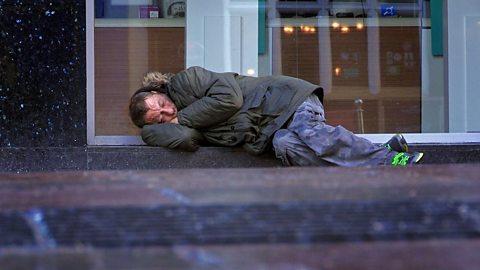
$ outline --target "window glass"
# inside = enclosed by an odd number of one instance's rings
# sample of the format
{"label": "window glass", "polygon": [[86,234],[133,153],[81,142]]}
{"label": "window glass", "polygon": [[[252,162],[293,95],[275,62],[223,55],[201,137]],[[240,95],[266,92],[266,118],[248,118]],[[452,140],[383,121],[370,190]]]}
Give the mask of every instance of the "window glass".
{"label": "window glass", "polygon": [[[342,125],[356,133],[442,133],[448,130],[443,74],[444,60],[438,53],[442,41],[431,37],[430,20],[430,0],[302,0],[215,0],[203,1],[171,0],[95,0],[95,39],[94,43],[95,65],[95,136],[136,136],[140,132],[128,119],[128,101],[131,94],[140,87],[143,74],[150,70],[175,73],[195,64],[219,72],[232,71],[247,75],[258,76],[282,74],[301,78],[323,86],[326,94],[325,101],[328,122],[333,125]],[[433,47],[439,48],[436,56],[432,51]]]}
{"label": "window glass", "polygon": [[146,71],[157,70],[161,72],[177,72],[185,68],[185,55],[184,51],[185,39],[185,1],[177,1],[139,0],[135,1],[121,0],[95,0],[95,41],[94,45],[95,63],[95,134],[99,136],[120,135],[137,135],[140,131],[131,122],[128,117],[128,101],[132,93],[141,86],[141,80]]}
{"label": "window glass", "polygon": [[405,132],[418,133],[422,131],[421,118],[421,27],[423,7],[421,1],[371,1],[351,0],[333,1],[271,1],[268,20],[272,36],[272,42],[277,43],[272,52],[274,73],[299,77],[324,86],[326,91],[325,104],[328,122],[333,125],[340,124],[357,133],[386,133]]}

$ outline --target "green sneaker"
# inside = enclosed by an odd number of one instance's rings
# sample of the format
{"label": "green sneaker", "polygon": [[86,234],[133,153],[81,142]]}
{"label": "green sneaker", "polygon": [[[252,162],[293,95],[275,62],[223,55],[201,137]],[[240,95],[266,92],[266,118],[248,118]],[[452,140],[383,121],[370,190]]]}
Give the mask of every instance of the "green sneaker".
{"label": "green sneaker", "polygon": [[387,148],[387,149],[392,150],[398,152],[408,152],[408,145],[403,135],[401,134],[396,134],[388,141],[384,144],[381,145]]}
{"label": "green sneaker", "polygon": [[395,166],[405,166],[419,163],[423,156],[423,153],[418,152],[412,153],[406,153],[400,152],[395,155],[390,161],[390,165]]}

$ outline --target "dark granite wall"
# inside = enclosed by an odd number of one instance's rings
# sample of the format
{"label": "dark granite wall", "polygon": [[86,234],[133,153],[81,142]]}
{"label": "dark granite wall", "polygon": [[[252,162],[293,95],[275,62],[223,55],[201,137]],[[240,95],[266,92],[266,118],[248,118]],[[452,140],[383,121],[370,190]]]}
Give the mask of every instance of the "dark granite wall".
{"label": "dark granite wall", "polygon": [[68,146],[86,146],[86,70],[85,1],[61,0],[52,1],[40,0],[21,0],[14,1],[0,0],[0,147]]}

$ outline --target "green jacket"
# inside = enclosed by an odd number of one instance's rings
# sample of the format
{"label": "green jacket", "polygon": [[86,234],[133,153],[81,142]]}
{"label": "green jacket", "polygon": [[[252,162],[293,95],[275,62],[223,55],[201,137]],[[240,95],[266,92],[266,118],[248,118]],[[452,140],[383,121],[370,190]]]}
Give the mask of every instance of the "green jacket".
{"label": "green jacket", "polygon": [[170,124],[147,125],[143,128],[142,137],[147,144],[187,150],[195,150],[203,139],[212,144],[224,146],[235,146],[242,145],[247,152],[254,154],[262,154],[271,141],[273,134],[285,124],[299,106],[310,94],[315,93],[323,100],[323,91],[321,87],[300,79],[284,76],[268,76],[259,78],[239,75],[235,73],[216,73],[200,67],[191,67],[175,75],[166,91],[178,109],[178,122],[182,127],[174,127]]}

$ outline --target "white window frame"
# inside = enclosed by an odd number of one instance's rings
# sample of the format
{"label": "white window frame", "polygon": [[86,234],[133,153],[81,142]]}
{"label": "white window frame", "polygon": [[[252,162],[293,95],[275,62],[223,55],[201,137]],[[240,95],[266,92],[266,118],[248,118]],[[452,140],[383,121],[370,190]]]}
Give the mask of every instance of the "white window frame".
{"label": "white window frame", "polygon": [[[95,133],[95,70],[94,59],[95,55],[94,48],[94,29],[95,25],[94,10],[94,1],[86,1],[86,45],[87,43],[86,53],[87,97],[87,141],[88,145],[143,145],[144,143],[139,136],[96,136]],[[404,135],[409,143],[441,144],[470,143],[480,143],[480,133],[406,133]],[[394,134],[359,134],[359,136],[366,138],[375,143],[381,143],[386,141]],[[445,55],[446,59],[448,59],[448,55]]]}

